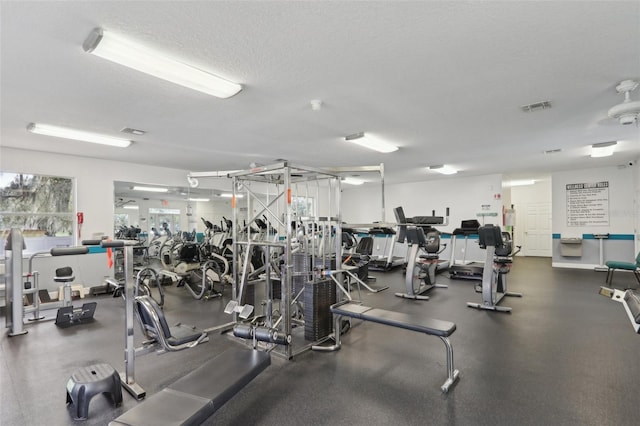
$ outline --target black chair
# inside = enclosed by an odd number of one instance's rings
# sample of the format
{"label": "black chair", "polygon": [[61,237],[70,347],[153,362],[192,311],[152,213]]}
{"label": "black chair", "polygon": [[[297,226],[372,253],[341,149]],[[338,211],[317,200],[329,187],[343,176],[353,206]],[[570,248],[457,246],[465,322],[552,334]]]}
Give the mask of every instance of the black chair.
{"label": "black chair", "polygon": [[164,351],[177,351],[194,347],[199,344],[208,340],[207,333],[197,330],[193,327],[177,324],[171,328],[167,322],[164,313],[155,300],[145,295],[136,297],[135,302],[137,316],[140,322],[142,330],[149,341],[145,344],[159,344]]}

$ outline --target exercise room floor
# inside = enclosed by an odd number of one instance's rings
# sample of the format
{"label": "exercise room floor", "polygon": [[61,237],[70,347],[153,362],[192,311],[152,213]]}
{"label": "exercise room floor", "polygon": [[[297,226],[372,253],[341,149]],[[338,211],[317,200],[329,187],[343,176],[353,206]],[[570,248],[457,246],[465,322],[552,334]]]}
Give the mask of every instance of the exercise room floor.
{"label": "exercise room floor", "polygon": [[[205,424],[239,425],[638,425],[638,395],[640,391],[640,338],[633,330],[621,304],[597,295],[606,273],[583,270],[551,269],[549,258],[517,258],[509,277],[509,290],[524,293],[523,298],[505,298],[502,304],[514,308],[510,314],[466,308],[466,301],[480,301],[471,281],[447,279],[446,273],[438,275],[438,282],[449,284],[449,288],[433,290],[430,301],[413,301],[394,297],[393,293],[404,288],[401,270],[371,274],[378,278],[371,286],[391,285],[389,290],[376,294],[362,293],[366,305],[456,322],[458,328],[451,338],[460,379],[446,396],[439,390],[446,377],[445,347],[438,338],[371,323],[354,320],[352,329],[342,337],[343,348],[336,352],[306,352],[289,361],[272,356],[272,365],[214,414]],[[28,334],[15,337],[0,336],[0,425],[104,425],[138,403],[125,391],[123,405],[115,409],[108,398],[97,396],[91,401],[88,420],[74,422],[65,403],[65,386],[70,375],[76,368],[104,361],[123,371],[124,311],[122,299],[100,295],[94,323],[63,329],[57,328],[52,321],[27,325]],[[136,379],[150,396],[227,348],[240,344],[227,336],[212,333],[210,341],[192,349],[162,355],[150,354],[136,359]],[[166,314],[170,323],[181,322],[205,328],[228,321],[222,310],[229,298],[195,301],[184,288],[167,287]],[[636,287],[633,274],[617,273],[614,283],[617,288]]]}

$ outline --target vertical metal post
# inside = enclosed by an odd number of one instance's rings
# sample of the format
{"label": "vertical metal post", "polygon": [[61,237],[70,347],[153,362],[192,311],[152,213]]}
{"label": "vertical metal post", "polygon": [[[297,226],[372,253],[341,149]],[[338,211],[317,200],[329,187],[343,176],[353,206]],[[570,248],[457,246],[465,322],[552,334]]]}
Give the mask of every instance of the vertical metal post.
{"label": "vertical metal post", "polygon": [[133,246],[127,245],[122,245],[123,254],[125,285],[124,291],[125,297],[125,372],[121,376],[123,386],[135,399],[140,400],[146,396],[146,392],[135,380],[135,353],[134,330],[134,282],[133,259]]}
{"label": "vertical metal post", "polygon": [[381,186],[381,190],[382,210],[382,216],[381,220],[383,224],[386,221],[385,204],[385,195],[384,174],[384,163],[380,163]]}
{"label": "vertical metal post", "polygon": [[[292,221],[292,201],[291,184],[290,167],[285,163],[283,176],[284,180],[283,184],[285,193],[286,213],[286,220],[287,234],[285,246],[285,269],[282,275],[281,280],[282,296],[281,294],[282,312],[284,319],[284,332],[285,336],[290,336],[292,331],[291,320],[291,297],[293,281],[292,276],[293,268],[291,243],[295,236],[293,232],[291,221]],[[286,359],[292,359],[292,345],[285,345]]]}
{"label": "vertical metal post", "polygon": [[[236,201],[237,203],[237,189],[239,184],[238,177],[233,176],[232,185],[232,230],[231,234],[232,240],[232,257],[233,261],[232,265],[233,269],[232,273],[233,278],[232,285],[232,292],[231,296],[232,300],[236,300],[238,304],[241,304],[240,296],[238,293],[239,267],[240,256],[239,254],[238,233],[238,218]],[[234,323],[238,321],[238,313],[234,312],[232,316]]]}
{"label": "vertical metal post", "polygon": [[10,237],[8,241],[5,258],[6,276],[5,281],[7,286],[6,293],[10,299],[7,304],[7,325],[10,329],[8,336],[14,336],[26,334],[27,332],[23,327],[23,316],[24,312],[23,297],[23,272],[22,257],[24,246],[22,232],[16,228],[11,228]]}

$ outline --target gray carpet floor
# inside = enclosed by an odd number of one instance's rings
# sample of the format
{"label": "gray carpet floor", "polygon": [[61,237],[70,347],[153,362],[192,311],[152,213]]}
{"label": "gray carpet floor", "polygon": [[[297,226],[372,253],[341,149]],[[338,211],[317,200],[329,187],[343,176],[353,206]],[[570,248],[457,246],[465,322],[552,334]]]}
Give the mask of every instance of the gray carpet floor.
{"label": "gray carpet floor", "polygon": [[[457,330],[451,337],[460,379],[447,395],[439,390],[446,377],[445,347],[437,337],[355,320],[350,331],[343,336],[343,348],[336,352],[306,352],[289,361],[272,356],[272,365],[214,414],[205,424],[232,425],[631,425],[639,424],[637,404],[640,387],[640,337],[633,331],[622,305],[597,295],[606,273],[584,270],[552,269],[548,258],[517,258],[508,279],[509,289],[525,294],[523,298],[505,298],[502,304],[513,307],[513,313],[498,313],[467,308],[466,301],[481,301],[472,281],[449,279],[446,273],[438,275],[438,282],[450,285],[448,289],[434,289],[428,302],[395,298],[392,293],[402,290],[404,279],[400,270],[377,274],[373,286],[390,285],[390,289],[376,294],[362,293],[366,305],[456,322]],[[103,361],[122,371],[124,364],[124,311],[122,299],[98,295],[95,322],[60,330],[52,321],[26,325],[29,334],[9,338],[4,332],[0,338],[0,425],[104,425],[139,403],[125,392],[123,406],[114,409],[108,398],[97,396],[91,402],[88,420],[74,422],[65,401],[65,386],[74,369]],[[136,359],[136,380],[151,396],[223,350],[240,344],[226,335],[212,334],[210,341],[192,349],[163,355],[149,354]],[[222,309],[229,299],[228,289],[223,298],[206,301],[195,301],[184,288],[168,287],[165,311],[171,323],[178,321],[206,328],[229,321]],[[632,274],[618,273],[614,282],[616,288],[636,287]]]}

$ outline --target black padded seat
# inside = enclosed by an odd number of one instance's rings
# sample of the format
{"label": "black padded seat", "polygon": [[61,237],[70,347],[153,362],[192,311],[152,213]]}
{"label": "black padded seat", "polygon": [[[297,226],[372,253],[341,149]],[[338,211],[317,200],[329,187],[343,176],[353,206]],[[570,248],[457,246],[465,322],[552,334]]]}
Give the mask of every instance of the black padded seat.
{"label": "black padded seat", "polygon": [[213,358],[190,373],[184,376],[158,393],[149,397],[143,402],[111,422],[108,426],[115,426],[198,425],[202,423],[232,397],[242,389],[267,367],[271,364],[270,354],[261,351],[236,348],[231,348]]}
{"label": "black padded seat", "polygon": [[420,315],[414,315],[406,313],[392,311],[353,304],[347,304],[340,306],[331,308],[332,313],[339,315],[349,316],[364,320],[428,334],[437,336],[446,337],[450,336],[456,329],[456,324],[452,322],[434,319],[426,318]]}
{"label": "black padded seat", "polygon": [[431,260],[439,260],[439,254],[422,254],[418,256],[420,259]]}
{"label": "black padded seat", "polygon": [[206,341],[207,337],[207,333],[189,327],[177,325],[175,326],[169,326],[162,310],[154,299],[146,295],[136,297],[135,301],[135,305],[141,325],[145,334],[148,339],[157,341],[166,351],[176,351],[195,346],[200,343]]}

